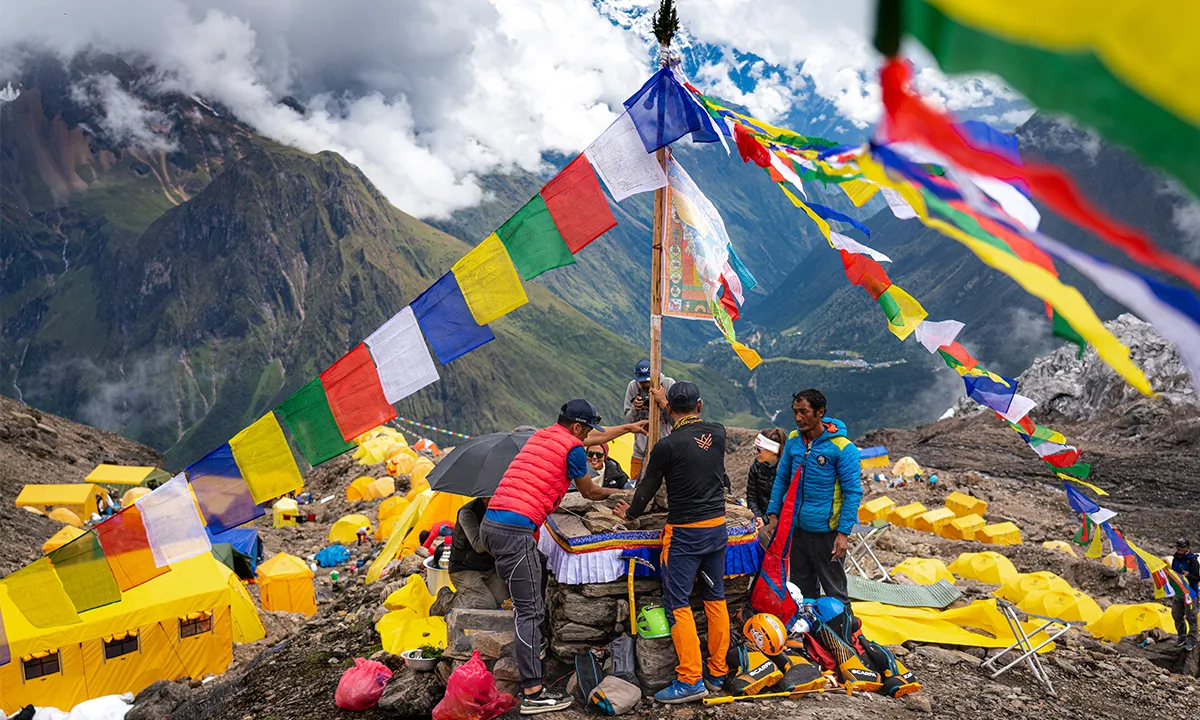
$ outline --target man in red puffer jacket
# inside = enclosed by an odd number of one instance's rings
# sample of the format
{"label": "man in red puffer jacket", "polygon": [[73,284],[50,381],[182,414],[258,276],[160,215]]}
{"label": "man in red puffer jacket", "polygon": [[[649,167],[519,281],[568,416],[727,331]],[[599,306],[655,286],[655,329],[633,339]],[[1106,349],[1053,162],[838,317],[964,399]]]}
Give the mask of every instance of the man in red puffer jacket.
{"label": "man in red puffer jacket", "polygon": [[584,447],[602,444],[627,433],[645,433],[646,421],[603,429],[595,406],[586,400],[576,399],[562,405],[557,423],[534,433],[510,464],[491,500],[480,527],[480,540],[487,552],[495,558],[497,571],[507,584],[513,601],[516,640],[514,650],[520,674],[522,693],[521,714],[534,714],[565,709],[571,705],[570,697],[543,687],[541,656],[541,627],[544,617],[543,558],[537,548],[536,534],[547,516],[557,508],[573,480],[582,495],[589,500],[604,499],[618,490],[599,487],[591,480]]}

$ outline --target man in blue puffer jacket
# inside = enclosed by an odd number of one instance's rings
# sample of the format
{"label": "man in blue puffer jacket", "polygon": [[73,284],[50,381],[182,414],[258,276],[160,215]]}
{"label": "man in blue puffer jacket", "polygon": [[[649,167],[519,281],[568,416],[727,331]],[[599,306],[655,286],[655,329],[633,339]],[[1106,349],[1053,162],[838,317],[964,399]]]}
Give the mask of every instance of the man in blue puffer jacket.
{"label": "man in blue puffer jacket", "polygon": [[765,537],[773,537],[781,509],[786,501],[794,501],[789,579],[797,585],[805,597],[815,598],[822,594],[849,603],[843,559],[848,549],[848,538],[856,521],[862,492],[859,449],[846,437],[846,427],[841,421],[825,417],[826,399],[817,389],[805,389],[793,395],[793,414],[798,430],[788,440],[781,455],[767,511],[768,522],[764,532]]}

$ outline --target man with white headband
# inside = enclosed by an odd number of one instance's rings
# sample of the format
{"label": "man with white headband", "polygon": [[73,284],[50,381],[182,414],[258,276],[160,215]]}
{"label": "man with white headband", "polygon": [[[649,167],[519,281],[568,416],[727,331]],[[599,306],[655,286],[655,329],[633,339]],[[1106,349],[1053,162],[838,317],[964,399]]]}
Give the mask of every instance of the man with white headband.
{"label": "man with white headband", "polygon": [[746,491],[746,505],[754,515],[760,528],[766,521],[767,508],[769,504],[781,449],[786,440],[783,430],[778,428],[769,428],[761,431],[754,441],[752,449],[754,460],[748,472]]}

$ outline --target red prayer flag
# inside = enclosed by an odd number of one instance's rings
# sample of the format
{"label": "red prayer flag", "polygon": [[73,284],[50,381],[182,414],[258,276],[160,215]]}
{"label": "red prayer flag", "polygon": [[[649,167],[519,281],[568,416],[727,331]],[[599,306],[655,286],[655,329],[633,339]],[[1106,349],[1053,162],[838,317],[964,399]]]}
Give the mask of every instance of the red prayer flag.
{"label": "red prayer flag", "polygon": [[397,417],[395,409],[387,400],[373,360],[365,343],[360,344],[319,375],[335,420],[344,439],[349,442],[359,435]]}
{"label": "red prayer flag", "polygon": [[94,530],[109,566],[120,590],[124,592],[169,571],[169,566],[157,567],[138,507],[132,504],[96,526]]}
{"label": "red prayer flag", "polygon": [[769,150],[755,139],[748,129],[740,123],[734,123],[735,142],[740,155],[744,162],[753,162],[761,168],[770,168],[772,164],[769,155]]}
{"label": "red prayer flag", "polygon": [[840,252],[846,275],[850,282],[863,288],[876,302],[892,284],[883,267],[873,259],[867,256],[841,250]]}
{"label": "red prayer flag", "polygon": [[617,224],[594,170],[585,156],[580,155],[544,186],[540,192],[558,231],[574,255],[593,240],[606,232]]}
{"label": "red prayer flag", "polygon": [[955,341],[947,345],[940,346],[939,350],[944,352],[952,357],[959,362],[964,371],[969,371],[975,367],[978,361],[959,343]]}

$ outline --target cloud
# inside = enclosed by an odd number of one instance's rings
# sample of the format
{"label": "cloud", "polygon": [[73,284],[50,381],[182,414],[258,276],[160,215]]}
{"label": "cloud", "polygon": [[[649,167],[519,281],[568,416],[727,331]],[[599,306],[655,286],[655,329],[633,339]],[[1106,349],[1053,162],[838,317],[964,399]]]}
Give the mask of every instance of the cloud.
{"label": "cloud", "polygon": [[81,106],[98,109],[101,120],[101,130],[113,141],[152,151],[171,152],[177,148],[168,136],[171,120],[164,114],[149,108],[143,101],[123,89],[116,77],[108,73],[88,77],[84,82],[72,86],[70,90],[72,99]]}

